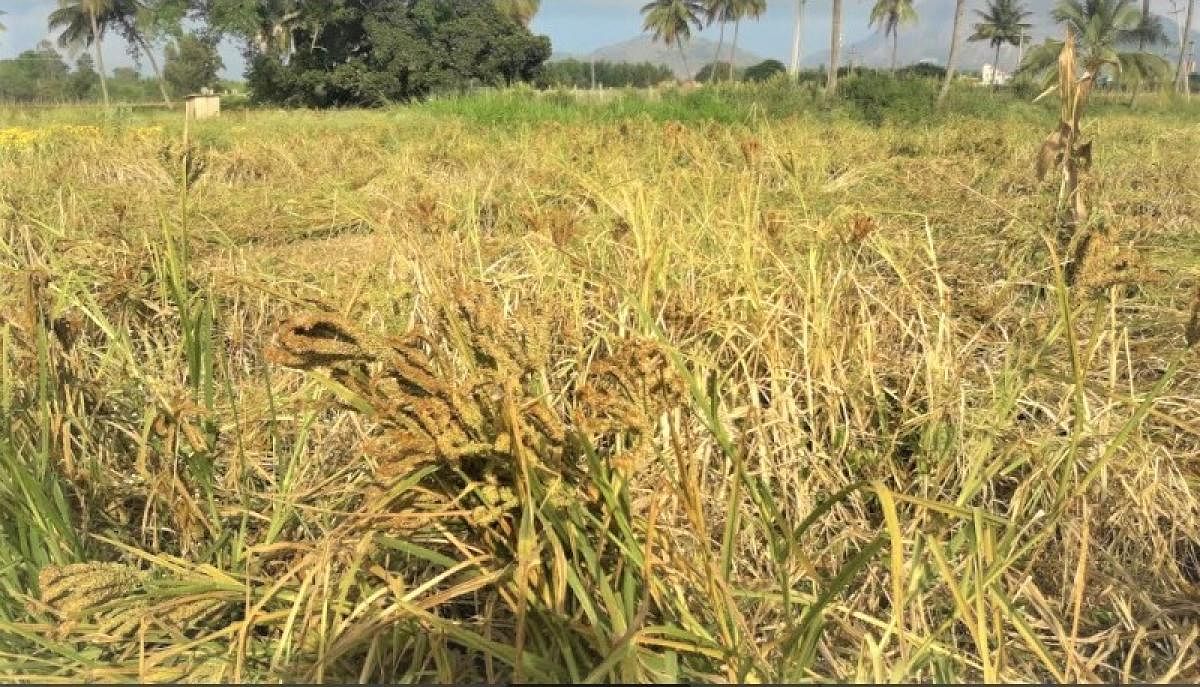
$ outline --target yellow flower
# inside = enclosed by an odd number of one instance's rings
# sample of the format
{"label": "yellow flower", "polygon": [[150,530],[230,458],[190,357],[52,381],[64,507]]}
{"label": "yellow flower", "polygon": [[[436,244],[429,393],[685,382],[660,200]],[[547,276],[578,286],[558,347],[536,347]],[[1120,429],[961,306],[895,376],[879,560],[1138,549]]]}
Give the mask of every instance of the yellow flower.
{"label": "yellow flower", "polygon": [[19,127],[12,127],[0,129],[0,148],[18,149],[22,149],[31,147],[43,140],[46,136],[44,131]]}

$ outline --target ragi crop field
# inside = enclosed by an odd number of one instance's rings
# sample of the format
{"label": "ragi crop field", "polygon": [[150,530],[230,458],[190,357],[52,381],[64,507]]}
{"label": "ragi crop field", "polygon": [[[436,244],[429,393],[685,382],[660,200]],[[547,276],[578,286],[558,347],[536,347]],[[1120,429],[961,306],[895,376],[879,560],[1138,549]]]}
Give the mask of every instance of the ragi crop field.
{"label": "ragi crop field", "polygon": [[232,112],[184,131],[177,115],[88,115],[70,111],[0,112],[0,680],[13,681],[393,681],[1200,680],[1200,358],[1191,343],[1200,336],[1200,119],[1184,114],[1109,108],[1088,121],[1095,144],[1087,231],[1064,232],[1054,218],[1058,180],[1037,181],[1032,165],[1055,114],[1037,108],[877,127],[835,114],[685,119],[651,108],[532,103],[504,94],[378,112]]}

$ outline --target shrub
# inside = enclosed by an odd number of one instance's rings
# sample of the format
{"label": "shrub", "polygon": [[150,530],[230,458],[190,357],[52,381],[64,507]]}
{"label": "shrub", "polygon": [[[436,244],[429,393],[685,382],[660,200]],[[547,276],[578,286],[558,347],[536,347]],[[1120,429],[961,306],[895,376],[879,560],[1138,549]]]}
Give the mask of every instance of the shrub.
{"label": "shrub", "polygon": [[786,73],[786,67],[782,62],[773,59],[769,59],[746,69],[743,76],[744,80],[755,82],[764,82],[779,74]]}
{"label": "shrub", "polygon": [[698,82],[705,83],[713,79],[713,70],[716,70],[715,79],[721,81],[728,81],[732,72],[734,79],[739,78],[738,70],[728,62],[714,62],[706,65],[695,75],[694,79]]}
{"label": "shrub", "polygon": [[842,81],[838,92],[845,100],[856,116],[874,125],[880,125],[886,120],[906,122],[920,121],[932,115],[937,89],[936,81],[924,78],[897,78],[877,72],[869,71],[852,75]]}

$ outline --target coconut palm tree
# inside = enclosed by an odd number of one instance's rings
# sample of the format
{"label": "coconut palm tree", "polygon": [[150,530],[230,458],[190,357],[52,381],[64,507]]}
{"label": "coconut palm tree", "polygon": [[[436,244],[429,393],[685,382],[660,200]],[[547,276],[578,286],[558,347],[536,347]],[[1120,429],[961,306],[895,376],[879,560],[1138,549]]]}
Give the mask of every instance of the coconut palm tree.
{"label": "coconut palm tree", "polygon": [[840,58],[842,19],[842,0],[832,0],[831,15],[831,45],[829,70],[827,76],[826,95],[831,96],[836,93]]}
{"label": "coconut palm tree", "polygon": [[644,30],[652,33],[654,39],[669,45],[673,44],[678,48],[686,72],[690,75],[691,71],[682,45],[691,38],[693,29],[702,28],[702,17],[705,11],[704,5],[698,0],[653,0],[641,8],[641,12],[644,16]]}
{"label": "coconut palm tree", "polygon": [[541,0],[494,0],[498,9],[502,14],[515,20],[523,25],[528,26],[540,8]]}
{"label": "coconut palm tree", "polygon": [[[154,52],[139,25],[139,14],[148,8],[142,0],[107,0],[96,19],[101,38],[106,31],[115,30],[139,53],[146,56],[156,77],[164,102],[170,102],[164,79]],[[58,42],[61,47],[72,49],[92,45],[93,25],[86,1],[76,0],[72,2],[61,2],[60,7],[51,14],[49,21],[51,30],[60,31]]]}
{"label": "coconut palm tree", "polygon": [[[1171,67],[1165,59],[1144,50],[1131,50],[1126,47],[1138,44],[1138,29],[1143,15],[1135,0],[1060,0],[1051,14],[1057,22],[1064,24],[1075,37],[1078,44],[1078,61],[1084,71],[1084,78],[1094,81],[1101,73],[1117,72],[1138,81],[1167,78]],[[1020,72],[1049,77],[1056,72],[1058,58],[1064,42],[1050,39],[1026,53]]]}
{"label": "coconut palm tree", "polygon": [[102,42],[106,24],[101,18],[107,19],[113,8],[114,0],[59,0],[59,6],[49,17],[48,24],[51,31],[60,31],[58,42],[61,47],[77,48],[83,46],[92,46],[99,75],[104,106],[108,107],[110,103],[102,51]]}
{"label": "coconut palm tree", "polygon": [[937,100],[939,106],[943,104],[948,94],[956,72],[961,38],[961,30],[966,8],[965,0],[957,0],[951,39],[951,44],[947,64],[946,72],[942,87]]}
{"label": "coconut palm tree", "polygon": [[734,65],[738,43],[740,26],[742,19],[746,18],[757,20],[767,11],[767,0],[734,0],[735,14],[735,24],[733,42],[731,49],[729,64],[729,77],[732,81],[734,70]]}
{"label": "coconut palm tree", "polygon": [[1142,11],[1135,32],[1138,43],[1139,50],[1145,51],[1149,47],[1156,45],[1168,45],[1171,41],[1167,34],[1161,17],[1152,13],[1150,0],[1143,0]]}
{"label": "coconut palm tree", "polygon": [[170,97],[167,90],[165,80],[153,50],[146,37],[146,33],[138,26],[139,12],[145,8],[141,0],[112,0],[112,9],[109,15],[109,21],[128,43],[145,55],[157,80],[161,96],[165,103],[170,103]]}
{"label": "coconut palm tree", "polygon": [[1000,62],[1000,51],[1003,45],[1021,46],[1032,25],[1025,20],[1033,14],[1026,10],[1020,0],[990,0],[985,10],[975,10],[981,21],[975,24],[973,34],[969,37],[969,41],[988,41],[995,49],[994,71],[998,73]]}
{"label": "coconut palm tree", "polygon": [[714,23],[720,23],[719,38],[716,53],[709,76],[710,83],[715,81],[724,45],[725,31],[727,23],[735,20],[738,0],[706,0],[704,14],[705,23],[710,26]]}
{"label": "coconut palm tree", "polygon": [[[1147,48],[1156,45],[1169,45],[1171,41],[1166,32],[1161,18],[1151,12],[1151,5],[1150,0],[1143,0],[1142,10],[1138,25],[1135,30],[1137,38],[1139,51],[1146,52]],[[1141,83],[1135,82],[1132,89],[1130,104],[1131,108],[1135,103],[1141,89]]]}
{"label": "coconut palm tree", "polygon": [[912,0],[877,0],[870,16],[870,26],[879,26],[883,28],[885,37],[890,35],[892,39],[891,72],[895,73],[897,65],[898,41],[898,30],[901,25],[914,23],[919,19]]}

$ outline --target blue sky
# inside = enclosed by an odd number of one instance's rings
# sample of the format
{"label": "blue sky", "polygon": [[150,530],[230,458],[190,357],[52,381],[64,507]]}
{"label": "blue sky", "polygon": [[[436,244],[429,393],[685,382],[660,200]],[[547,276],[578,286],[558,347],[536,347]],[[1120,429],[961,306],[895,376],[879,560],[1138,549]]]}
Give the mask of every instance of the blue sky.
{"label": "blue sky", "polygon": [[[639,9],[647,0],[543,0],[542,9],[533,24],[534,31],[551,36],[556,52],[582,54],[641,34],[642,22]],[[47,37],[46,17],[56,4],[56,0],[0,0],[0,8],[8,13],[3,20],[9,31],[0,35],[0,58],[12,57]],[[794,0],[771,0],[767,14],[760,22],[744,25],[740,42],[746,49],[764,56],[785,59],[790,54],[795,5]],[[806,21],[805,52],[814,52],[828,42],[828,0],[809,0]],[[863,0],[846,0],[846,39],[853,40],[866,32],[867,1]],[[123,46],[114,41],[106,48],[106,65],[127,65],[131,62]],[[229,46],[222,51],[227,70],[233,76],[239,75],[244,66],[236,48]],[[716,29],[711,29],[704,34],[716,38]]]}
{"label": "blue sky", "polygon": [[[641,32],[641,20],[638,10],[646,0],[543,0],[543,6],[533,25],[535,31],[551,36],[556,52],[584,54],[601,47],[628,39]],[[0,36],[0,58],[11,57],[48,37],[45,25],[46,17],[56,4],[56,0],[0,0],[0,8],[8,13],[3,19],[9,30]],[[795,0],[770,0],[768,12],[759,22],[747,23],[742,30],[741,46],[765,57],[774,57],[784,60],[790,55],[792,26],[796,4]],[[808,0],[803,48],[805,54],[817,52],[828,45],[829,0]],[[845,0],[845,41],[852,42],[869,33],[867,18],[871,2],[867,0]],[[106,49],[106,63],[113,66],[128,65],[131,61],[122,45],[114,40]],[[228,74],[235,77],[241,74],[244,65],[236,48],[229,46],[222,51]],[[918,0],[918,9],[922,6],[951,5],[951,0]],[[1153,0],[1157,11],[1166,11],[1169,6],[1168,0]],[[1049,4],[1052,0],[1026,0],[1030,7]],[[716,29],[711,29],[704,34],[716,38]],[[971,5],[980,5],[982,0],[971,0]]]}
{"label": "blue sky", "polygon": [[[552,37],[556,52],[584,54],[607,45],[626,40],[642,31],[642,19],[638,11],[647,0],[543,0],[543,9],[534,22],[533,29]],[[739,40],[746,49],[766,57],[787,58],[790,54],[796,3],[792,0],[775,0],[768,3],[768,13],[758,22],[744,23]],[[805,52],[814,52],[828,41],[829,0],[809,0],[805,16],[807,29],[804,39]],[[847,0],[844,11],[847,39],[852,40],[869,32],[866,27],[869,5],[865,0]],[[717,29],[713,28],[701,34],[716,39]]]}

